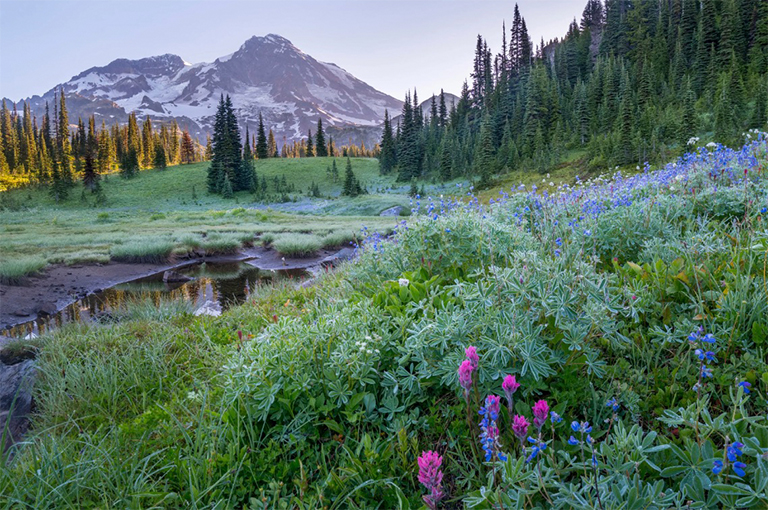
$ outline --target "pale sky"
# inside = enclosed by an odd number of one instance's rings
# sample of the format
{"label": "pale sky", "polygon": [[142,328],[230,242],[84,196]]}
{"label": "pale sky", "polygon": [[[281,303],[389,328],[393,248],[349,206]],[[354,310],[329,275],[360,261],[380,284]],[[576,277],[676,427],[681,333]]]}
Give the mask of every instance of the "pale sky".
{"label": "pale sky", "polygon": [[[409,88],[417,87],[420,97],[425,98],[442,89],[457,94],[470,73],[477,33],[484,35],[495,54],[500,49],[502,20],[506,20],[509,29],[515,5],[514,0],[224,0],[220,1],[174,0],[0,0],[0,96],[16,100],[43,93],[90,67],[105,65],[117,58],[135,59],[168,53],[176,54],[191,63],[207,62],[236,51],[245,40],[254,35],[279,34],[318,60],[335,63],[377,89],[400,99]],[[586,0],[517,0],[534,44],[564,35],[573,17],[579,20]]]}

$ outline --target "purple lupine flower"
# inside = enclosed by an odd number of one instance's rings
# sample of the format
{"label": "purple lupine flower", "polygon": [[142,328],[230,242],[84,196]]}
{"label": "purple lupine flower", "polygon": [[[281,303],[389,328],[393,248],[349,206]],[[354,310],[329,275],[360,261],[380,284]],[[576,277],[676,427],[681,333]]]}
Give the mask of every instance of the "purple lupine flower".
{"label": "purple lupine flower", "polygon": [[714,460],[714,465],[712,469],[713,474],[718,474],[722,471],[724,467],[723,462],[722,460]]}
{"label": "purple lupine flower", "polygon": [[618,411],[620,407],[615,397],[611,399],[606,403],[606,407],[611,407],[614,412],[618,412]]}
{"label": "purple lupine flower", "polygon": [[744,469],[746,468],[746,464],[738,461],[733,464],[733,469],[736,474],[741,477],[745,477],[745,473]]}
{"label": "purple lupine flower", "polygon": [[534,425],[540,430],[546,421],[549,411],[549,406],[545,400],[538,400],[534,405],[532,409],[534,417]]}
{"label": "purple lupine flower", "polygon": [[470,346],[465,349],[465,353],[466,359],[470,361],[472,365],[472,370],[478,369],[479,365],[479,357],[476,350],[475,346]]}
{"label": "purple lupine flower", "polygon": [[573,436],[571,435],[568,441],[567,441],[569,445],[576,446],[580,444],[580,441]]}
{"label": "purple lupine flower", "polygon": [[461,364],[458,370],[459,378],[459,382],[465,393],[465,398],[468,398],[470,390],[472,386],[472,376],[473,372],[472,363],[469,359],[465,359]]}
{"label": "purple lupine flower", "polygon": [[502,446],[499,441],[500,434],[496,422],[500,407],[500,398],[495,395],[490,395],[486,397],[485,406],[480,409],[479,413],[483,418],[480,423],[481,430],[480,439],[482,447],[485,453],[485,461],[489,462],[495,457],[501,461],[506,461],[507,457],[501,450]]}
{"label": "purple lupine flower", "polygon": [[557,413],[551,410],[550,415],[550,419],[552,424],[556,424],[562,422],[562,417]]}
{"label": "purple lupine flower", "polygon": [[485,407],[481,409],[479,413],[483,415],[487,414],[490,418],[490,419],[494,421],[498,420],[498,416],[500,409],[500,397],[496,395],[487,395],[485,403]]}
{"label": "purple lupine flower", "polygon": [[530,424],[524,416],[518,415],[514,415],[512,423],[512,428],[514,435],[522,441],[526,437],[528,432],[528,428]]}
{"label": "purple lupine flower", "polygon": [[539,439],[538,440],[528,436],[527,440],[534,445],[532,446],[530,455],[526,459],[526,463],[528,463],[532,460],[535,459],[538,454],[539,453],[546,449],[547,444]]}
{"label": "purple lupine flower", "polygon": [[741,381],[743,382],[739,382],[738,385],[739,386],[743,388],[744,394],[750,394],[750,391],[751,383],[750,383],[746,381]]}
{"label": "purple lupine flower", "polygon": [[442,458],[437,452],[431,451],[426,451],[417,459],[419,470],[418,480],[430,493],[422,497],[427,507],[431,510],[436,509],[438,503],[444,496],[441,485],[443,474],[440,469],[442,462]]}
{"label": "purple lupine flower", "polygon": [[743,454],[742,449],[744,444],[740,442],[735,442],[727,448],[726,453],[728,460],[732,462],[736,461],[738,457]]}

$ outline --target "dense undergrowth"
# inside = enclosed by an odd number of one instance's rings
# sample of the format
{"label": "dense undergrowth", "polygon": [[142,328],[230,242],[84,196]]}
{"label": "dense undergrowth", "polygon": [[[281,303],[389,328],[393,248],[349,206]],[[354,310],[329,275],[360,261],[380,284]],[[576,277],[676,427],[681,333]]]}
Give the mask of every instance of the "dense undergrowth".
{"label": "dense undergrowth", "polygon": [[[10,508],[417,508],[421,506],[444,508],[764,508],[768,502],[767,354],[768,348],[768,186],[765,173],[766,143],[761,136],[737,151],[719,146],[698,151],[655,171],[562,187],[556,194],[516,191],[483,208],[472,198],[460,203],[416,199],[415,217],[400,226],[391,241],[370,234],[357,260],[312,288],[262,288],[250,302],[217,318],[193,318],[188,312],[148,314],[111,326],[69,326],[52,335],[40,348],[35,430],[0,472],[0,492]],[[505,413],[493,395],[507,395],[511,404]]]}

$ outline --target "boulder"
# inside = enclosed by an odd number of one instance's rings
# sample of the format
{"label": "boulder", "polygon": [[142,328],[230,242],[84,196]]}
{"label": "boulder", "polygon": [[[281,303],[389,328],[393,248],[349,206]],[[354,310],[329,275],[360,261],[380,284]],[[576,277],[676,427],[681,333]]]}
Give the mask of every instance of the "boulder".
{"label": "boulder", "polygon": [[383,210],[380,214],[380,216],[398,216],[401,214],[402,210],[402,206],[396,206]]}
{"label": "boulder", "polygon": [[207,315],[212,316],[220,316],[222,312],[220,304],[211,300],[207,301],[194,312],[195,316]]}
{"label": "boulder", "polygon": [[44,316],[49,315],[54,315],[58,310],[55,302],[47,301],[38,305],[37,309],[37,313]]}
{"label": "boulder", "polygon": [[194,279],[186,275],[170,270],[166,270],[163,275],[163,283],[176,283],[187,282]]}
{"label": "boulder", "polygon": [[355,252],[354,248],[345,247],[337,252],[326,257],[319,262],[322,267],[333,267],[342,262],[350,259],[354,256]]}
{"label": "boulder", "polygon": [[4,427],[8,425],[8,433],[3,446],[3,451],[7,450],[12,444],[21,440],[29,425],[29,417],[32,407],[32,388],[36,375],[34,361],[28,360],[12,365],[7,365],[0,363],[0,423]]}

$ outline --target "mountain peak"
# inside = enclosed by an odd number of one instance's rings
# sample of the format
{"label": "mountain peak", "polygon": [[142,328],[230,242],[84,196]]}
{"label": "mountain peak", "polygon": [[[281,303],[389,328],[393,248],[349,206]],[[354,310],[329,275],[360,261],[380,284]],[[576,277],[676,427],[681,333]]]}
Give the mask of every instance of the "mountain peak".
{"label": "mountain peak", "polygon": [[[261,115],[280,140],[293,140],[302,138],[316,125],[319,117],[328,128],[349,129],[365,128],[375,131],[382,121],[385,109],[396,110],[402,106],[400,101],[376,90],[336,65],[321,62],[298,49],[286,38],[274,33],[250,37],[232,54],[220,57],[213,62],[190,65],[177,55],[165,54],[135,60],[117,59],[102,67],[93,67],[63,84],[72,117],[95,114],[124,123],[131,112],[161,121],[176,119],[196,136],[201,136],[210,131],[221,94],[231,95],[240,122],[253,124]],[[53,99],[53,89],[40,99]],[[38,101],[37,108],[44,108],[44,102]]]}
{"label": "mountain peak", "polygon": [[254,49],[263,50],[266,48],[271,48],[276,51],[289,49],[293,51],[300,52],[291,42],[291,41],[277,34],[270,33],[265,36],[252,36],[241,45],[239,51],[246,51],[253,48]]}

